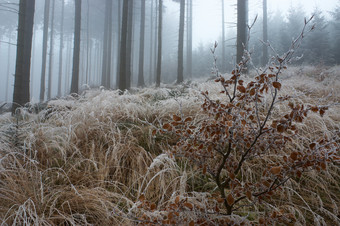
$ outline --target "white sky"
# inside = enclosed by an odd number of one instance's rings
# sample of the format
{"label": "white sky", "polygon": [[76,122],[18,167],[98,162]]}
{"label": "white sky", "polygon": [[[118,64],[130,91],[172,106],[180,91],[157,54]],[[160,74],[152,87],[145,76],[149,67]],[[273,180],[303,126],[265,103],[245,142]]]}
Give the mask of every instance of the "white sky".
{"label": "white sky", "polygon": [[[213,43],[217,40],[221,33],[221,10],[222,0],[193,0],[194,8],[193,16],[194,14],[193,37],[194,47],[198,45],[199,42],[207,43]],[[284,13],[289,9],[291,5],[295,7],[302,6],[306,15],[310,15],[315,8],[316,7],[323,11],[326,16],[328,16],[328,12],[333,10],[338,2],[340,5],[340,0],[268,0],[268,11],[273,13],[278,10]],[[226,27],[233,25],[227,22],[235,22],[236,10],[236,0],[225,0],[225,13]],[[249,8],[250,12],[249,19],[252,20],[257,13],[260,17],[262,13],[262,0],[249,0]],[[179,7],[179,4],[172,4],[164,3],[170,7],[175,6]],[[177,11],[179,9],[172,9]]]}

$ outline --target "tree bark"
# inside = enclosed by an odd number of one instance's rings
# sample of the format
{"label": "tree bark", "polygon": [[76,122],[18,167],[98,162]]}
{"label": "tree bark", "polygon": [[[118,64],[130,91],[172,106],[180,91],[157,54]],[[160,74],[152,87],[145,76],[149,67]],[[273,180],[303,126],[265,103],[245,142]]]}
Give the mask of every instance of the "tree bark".
{"label": "tree bark", "polygon": [[222,65],[222,71],[224,72],[226,69],[225,65],[226,65],[225,59],[226,61],[225,46],[225,13],[224,0],[222,0],[222,42],[221,40],[222,48],[222,57],[221,61]]}
{"label": "tree bark", "polygon": [[248,11],[248,0],[238,0],[237,3],[237,52],[236,63],[237,63],[241,62],[244,52],[247,48],[247,31]]}
{"label": "tree bark", "polygon": [[178,50],[178,59],[177,78],[177,84],[182,83],[183,81],[183,71],[184,59],[183,55],[184,43],[184,24],[185,4],[185,0],[180,0],[180,14],[179,31]]}
{"label": "tree bark", "polygon": [[62,71],[63,67],[63,58],[64,36],[64,9],[65,1],[63,0],[61,0],[62,2],[61,18],[60,33],[59,57],[59,65],[58,82],[58,90],[57,94],[59,98],[61,95],[61,91],[62,75],[63,75]]}
{"label": "tree bark", "polygon": [[[268,23],[267,6],[267,0],[263,0],[263,42],[267,43],[268,41]],[[263,50],[262,65],[265,66],[268,62],[268,46],[265,44],[263,44]]]}
{"label": "tree bark", "polygon": [[30,101],[30,89],[29,91],[30,83],[30,73],[31,55],[32,45],[33,27],[35,4],[35,0],[20,0],[19,7],[19,21],[18,25],[17,48],[17,53],[16,64],[15,77],[13,97],[12,114],[13,115],[15,114],[18,107],[23,106]]}
{"label": "tree bark", "polygon": [[102,69],[102,80],[101,85],[105,87],[106,88],[110,88],[111,60],[111,56],[112,28],[112,1],[110,0],[106,0],[105,10],[106,8],[105,15],[104,31],[103,48],[103,57],[102,62],[103,60]]}
{"label": "tree bark", "polygon": [[133,64],[132,66],[132,47],[133,39],[132,35],[133,29],[133,0],[129,0],[128,11],[128,20],[127,37],[126,58],[127,56],[126,65],[127,69],[127,74],[126,78],[127,86],[126,84],[127,89],[130,89],[131,85],[132,71]]}
{"label": "tree bark", "polygon": [[126,55],[127,39],[127,32],[128,20],[129,0],[124,0],[123,3],[122,23],[121,30],[121,35],[120,54],[120,64],[119,83],[118,87],[121,91],[122,92],[126,90],[127,88],[127,68],[126,63],[127,59]]}
{"label": "tree bark", "polygon": [[45,92],[46,66],[47,45],[48,33],[49,19],[50,1],[51,0],[47,0],[45,1],[44,16],[44,20],[43,35],[43,39],[42,58],[41,79],[40,88],[40,102],[44,101],[45,96]]}
{"label": "tree bark", "polygon": [[54,23],[55,5],[55,0],[52,0],[52,7],[51,24],[50,41],[50,45],[49,62],[48,80],[48,87],[47,100],[50,100],[51,98],[52,81],[53,65],[53,57],[54,39]]}
{"label": "tree bark", "polygon": [[162,54],[162,16],[163,0],[159,0],[159,4],[158,27],[158,47],[157,62],[157,66],[156,83],[156,87],[160,87],[161,78]]}
{"label": "tree bark", "polygon": [[138,81],[138,85],[139,87],[143,87],[145,86],[144,79],[144,49],[145,31],[145,0],[141,0],[141,14],[140,33],[140,39],[139,58],[139,62]]}
{"label": "tree bark", "polygon": [[193,23],[192,18],[192,0],[188,0],[188,6],[187,13],[188,11],[187,22],[187,75],[190,80],[192,77],[192,21]]}
{"label": "tree bark", "polygon": [[74,40],[74,44],[73,61],[72,76],[71,89],[71,93],[79,94],[79,68],[80,48],[80,40],[81,20],[81,0],[75,0],[75,21]]}

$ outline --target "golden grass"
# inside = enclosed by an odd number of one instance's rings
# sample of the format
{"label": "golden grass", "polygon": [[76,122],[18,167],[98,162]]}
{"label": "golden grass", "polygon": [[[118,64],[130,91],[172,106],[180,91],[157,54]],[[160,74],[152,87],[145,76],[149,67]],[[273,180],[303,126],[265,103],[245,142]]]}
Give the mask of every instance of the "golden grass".
{"label": "golden grass", "polygon": [[[70,97],[49,102],[48,108],[36,114],[26,111],[24,117],[16,119],[7,114],[0,116],[0,224],[5,225],[84,225],[88,224],[101,225],[125,225],[134,224],[137,216],[145,214],[162,216],[162,210],[171,204],[177,196],[188,199],[202,208],[208,208],[214,186],[207,177],[202,177],[197,169],[185,161],[177,161],[167,153],[167,149],[176,142],[173,138],[165,135],[152,136],[152,130],[162,122],[167,121],[175,113],[193,116],[197,121],[205,116],[201,113],[200,106],[203,99],[199,92],[208,90],[211,99],[222,98],[219,84],[211,82],[194,82],[188,87],[181,86],[157,89],[147,88],[120,95],[115,91],[90,90],[77,99]],[[263,161],[255,161],[247,163],[241,175],[255,181],[257,171],[275,158],[281,158],[286,151],[303,146],[305,142],[325,135],[340,138],[340,107],[338,103],[340,99],[340,77],[338,68],[318,68],[307,67],[291,69],[283,74],[283,95],[296,96],[296,101],[306,104],[333,105],[323,117],[312,113],[301,127],[300,138],[279,152],[265,157]],[[320,225],[332,223],[339,225],[340,187],[340,166],[329,167],[325,172],[308,172],[301,179],[291,180],[285,187],[281,194],[263,205],[271,205],[293,213],[301,226],[311,224]],[[240,210],[240,214],[256,222],[258,216],[263,215],[262,208],[251,207]],[[158,211],[148,211],[138,208],[138,199],[143,194],[147,200],[156,204]],[[202,217],[199,213],[185,212],[182,217],[194,219]],[[286,106],[279,103],[273,115],[287,110]]]}

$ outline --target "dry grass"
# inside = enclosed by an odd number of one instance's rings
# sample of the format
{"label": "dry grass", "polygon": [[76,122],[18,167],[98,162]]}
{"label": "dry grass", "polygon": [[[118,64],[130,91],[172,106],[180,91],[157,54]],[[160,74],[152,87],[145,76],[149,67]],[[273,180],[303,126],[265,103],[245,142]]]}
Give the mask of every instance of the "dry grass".
{"label": "dry grass", "polygon": [[[165,151],[176,142],[173,138],[165,135],[152,135],[153,128],[171,117],[175,113],[194,116],[196,121],[203,117],[200,108],[202,101],[200,91],[208,90],[211,98],[222,98],[219,84],[212,82],[194,82],[189,86],[185,86],[156,89],[143,89],[120,95],[115,91],[91,90],[77,99],[70,97],[49,102],[49,107],[37,114],[27,112],[20,118],[16,119],[7,114],[0,116],[0,224],[5,225],[88,225],[127,225],[135,223],[136,216],[147,215],[163,215],[161,211],[171,204],[177,196],[188,199],[193,203],[208,208],[211,192],[214,188],[209,179],[200,175],[196,168],[183,161],[177,161]],[[264,164],[282,156],[286,151],[303,146],[304,142],[323,136],[340,137],[340,107],[337,103],[340,99],[340,70],[336,68],[316,68],[306,67],[292,69],[284,74],[282,95],[296,96],[296,101],[306,104],[333,105],[324,117],[312,113],[301,127],[300,138],[279,152],[266,157],[263,161],[249,162],[242,171],[242,176],[253,180]],[[280,195],[271,201],[264,204],[293,213],[297,218],[300,225],[309,225],[340,224],[339,214],[340,200],[340,166],[332,166],[322,173],[308,172],[301,179],[291,180]],[[240,211],[239,214],[255,222],[263,214],[264,208],[251,207]],[[155,203],[158,211],[148,211],[138,208],[138,199],[142,194],[151,202]],[[274,111],[278,113],[286,110],[286,106],[279,103]],[[192,213],[189,218],[203,217],[196,213]]]}

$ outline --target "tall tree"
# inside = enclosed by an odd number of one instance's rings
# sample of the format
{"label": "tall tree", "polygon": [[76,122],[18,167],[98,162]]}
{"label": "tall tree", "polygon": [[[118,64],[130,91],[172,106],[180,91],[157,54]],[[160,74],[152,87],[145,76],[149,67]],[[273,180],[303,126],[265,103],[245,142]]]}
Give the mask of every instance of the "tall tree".
{"label": "tall tree", "polygon": [[226,68],[225,66],[226,64],[225,59],[226,61],[225,46],[225,9],[224,5],[225,1],[223,0],[222,1],[222,59],[221,61],[222,65],[222,69],[224,72]]}
{"label": "tall tree", "polygon": [[45,1],[44,16],[44,20],[43,35],[43,39],[42,58],[41,79],[40,88],[40,100],[41,102],[44,101],[45,96],[45,92],[46,66],[47,45],[48,33],[49,19],[50,1],[51,0],[47,0]]}
{"label": "tall tree", "polygon": [[52,0],[52,7],[51,24],[50,41],[50,46],[49,59],[49,63],[48,80],[48,85],[47,100],[50,100],[51,98],[52,81],[53,65],[53,58],[54,40],[54,23],[55,5],[55,0]]}
{"label": "tall tree", "polygon": [[153,66],[153,50],[154,44],[153,46],[154,41],[153,30],[154,14],[153,11],[154,5],[153,7],[154,0],[151,0],[151,4],[150,21],[151,25],[150,23],[150,47],[149,70],[149,83],[151,84],[153,81],[153,71],[154,73]]}
{"label": "tall tree", "polygon": [[[263,0],[263,40],[266,44],[268,41],[268,23],[267,6],[267,0]],[[262,65],[265,66],[268,62],[268,46],[265,44],[263,44],[263,48]]]}
{"label": "tall tree", "polygon": [[162,61],[161,63],[162,57],[162,18],[163,0],[159,0],[159,6],[158,4],[159,9],[158,21],[158,46],[157,61],[157,65],[156,82],[156,87],[160,87],[161,77],[161,71]]}
{"label": "tall tree", "polygon": [[111,53],[112,45],[112,0],[106,0],[105,11],[104,35],[103,44],[103,53],[102,76],[102,80],[101,85],[107,88],[110,88],[110,83],[111,83],[110,79],[111,75],[111,57],[112,51]]}
{"label": "tall tree", "polygon": [[181,83],[183,82],[184,60],[184,55],[183,51],[184,47],[184,26],[185,8],[185,0],[180,0],[180,12],[179,31],[178,50],[178,59],[177,78],[177,83]]}
{"label": "tall tree", "polygon": [[128,11],[128,19],[127,38],[126,55],[127,59],[126,62],[127,72],[126,79],[127,85],[127,89],[130,89],[131,84],[132,70],[133,67],[132,62],[132,53],[133,35],[133,6],[134,0],[129,0]]}
{"label": "tall tree", "polygon": [[30,75],[31,53],[32,45],[33,27],[35,4],[35,0],[20,0],[19,5],[19,21],[18,25],[17,46],[17,53],[16,64],[15,77],[13,97],[12,114],[15,114],[17,108],[24,105],[30,101],[30,93],[29,89],[30,83]]}
{"label": "tall tree", "polygon": [[72,76],[71,89],[71,93],[78,93],[79,91],[79,68],[80,48],[80,40],[81,20],[81,0],[75,0],[75,19],[74,38],[74,42],[73,61]]}
{"label": "tall tree", "polygon": [[237,0],[237,53],[236,62],[239,63],[242,59],[243,53],[244,55],[244,50],[247,49],[247,32],[248,12],[248,0]]}
{"label": "tall tree", "polygon": [[139,57],[139,61],[138,80],[138,86],[141,87],[145,86],[144,77],[144,48],[145,30],[145,0],[141,0],[141,14],[140,33],[140,38]]}
{"label": "tall tree", "polygon": [[126,55],[127,39],[128,16],[129,6],[129,0],[124,0],[123,3],[122,23],[121,29],[120,52],[119,81],[118,87],[122,92],[127,89],[127,68],[126,63],[127,59]]}
{"label": "tall tree", "polygon": [[62,76],[63,62],[63,58],[64,36],[64,10],[65,0],[61,0],[62,2],[61,17],[60,32],[60,36],[59,53],[59,62],[58,85],[58,89],[57,94],[60,98],[61,94],[61,90]]}
{"label": "tall tree", "polygon": [[188,5],[187,10],[188,13],[187,18],[187,74],[188,78],[191,78],[192,76],[192,25],[193,21],[192,12],[193,14],[192,5],[192,0],[188,0],[187,7]]}

